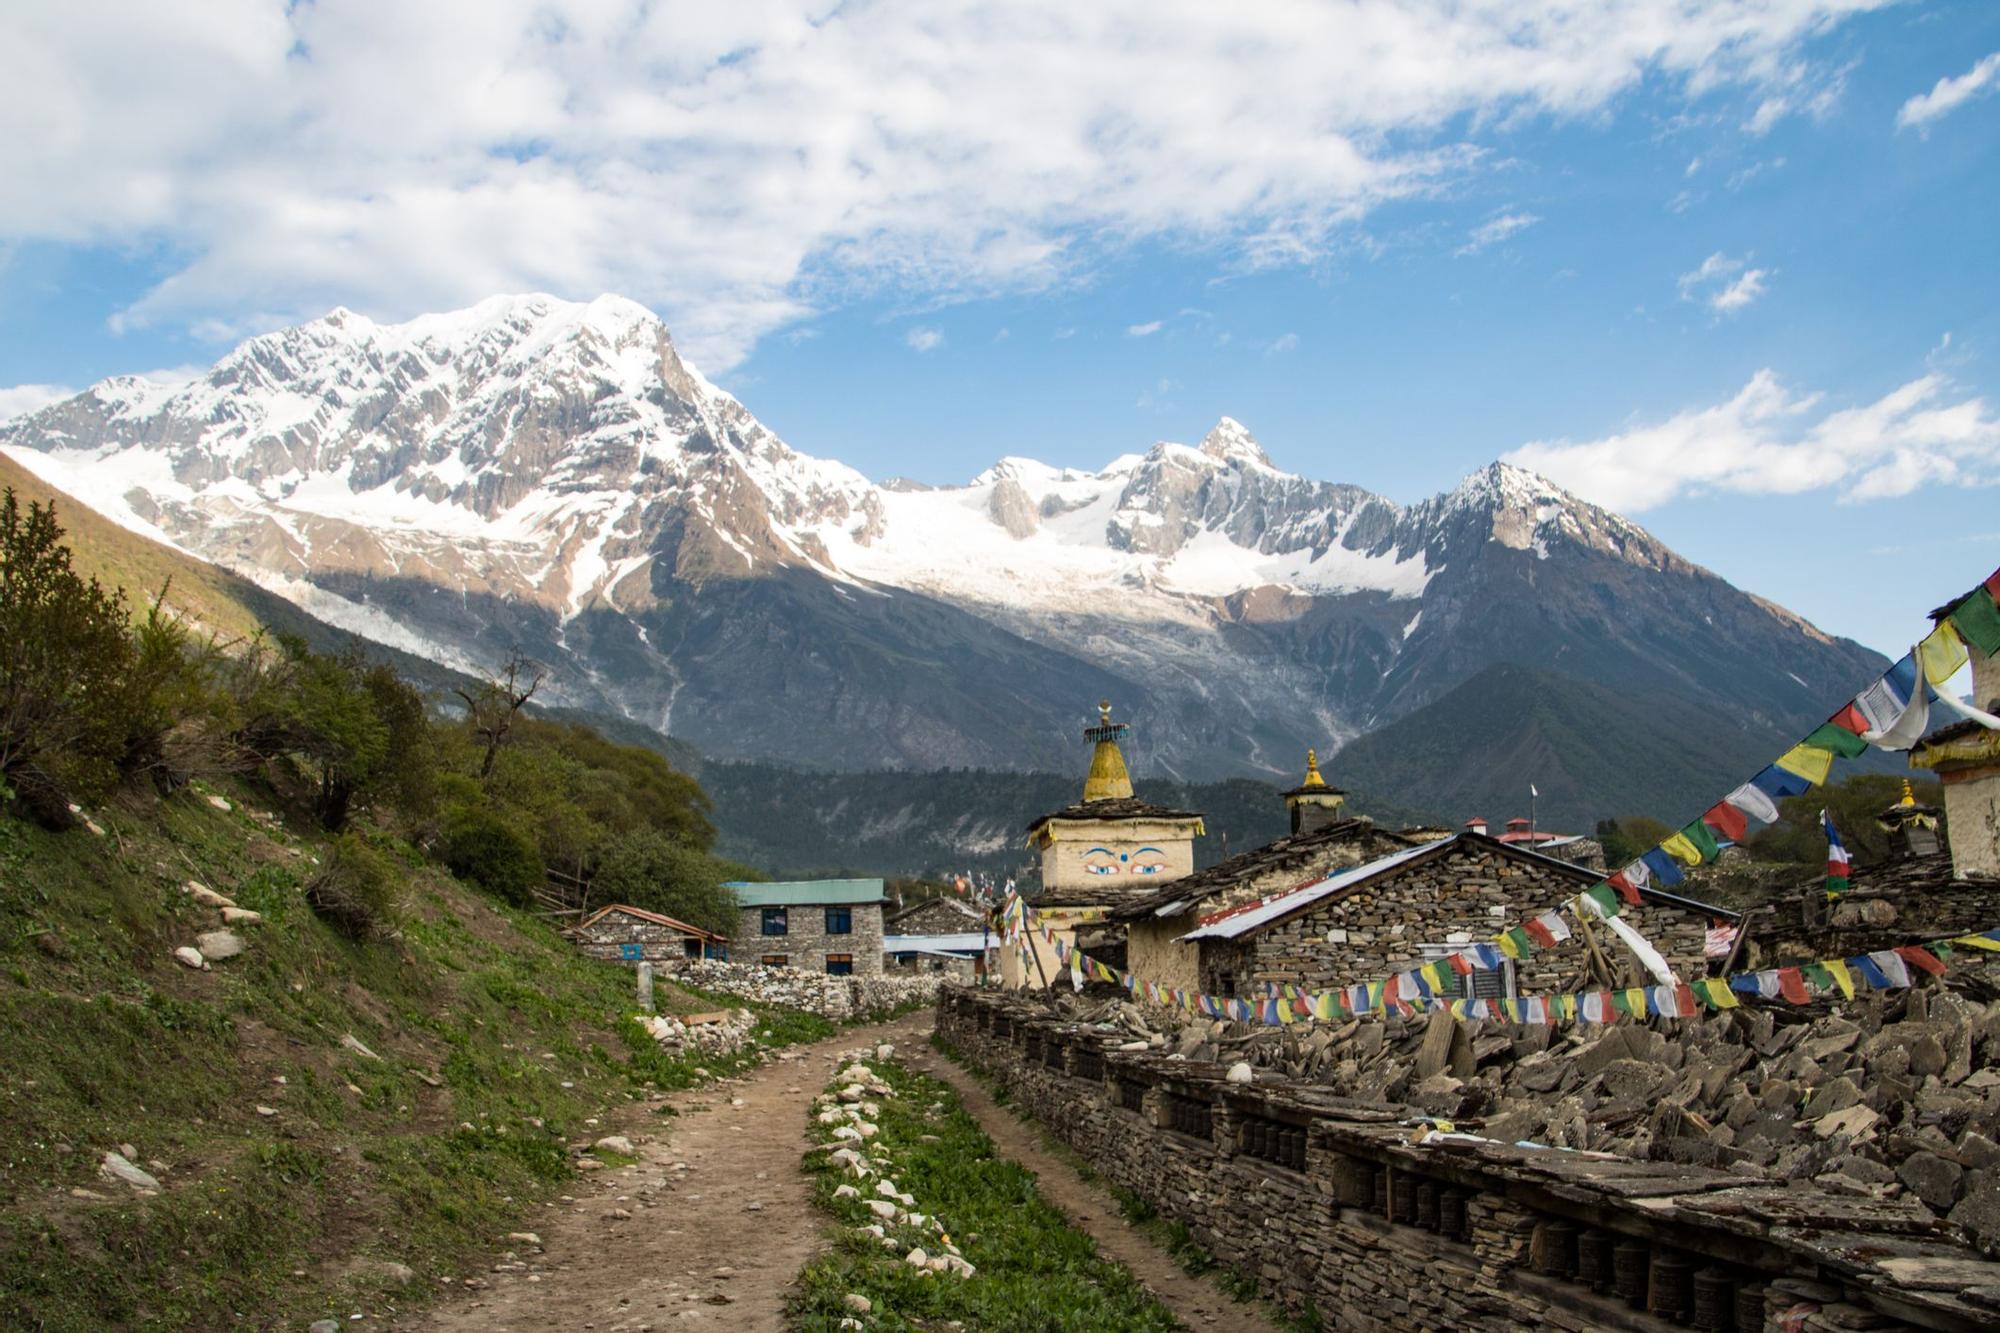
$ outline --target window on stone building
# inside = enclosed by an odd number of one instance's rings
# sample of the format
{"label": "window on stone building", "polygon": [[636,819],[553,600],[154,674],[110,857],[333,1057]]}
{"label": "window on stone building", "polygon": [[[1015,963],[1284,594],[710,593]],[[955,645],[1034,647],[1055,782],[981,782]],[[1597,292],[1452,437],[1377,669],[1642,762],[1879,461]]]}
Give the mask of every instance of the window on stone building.
{"label": "window on stone building", "polygon": [[760,961],[764,966],[781,967],[789,967],[789,955],[783,954],[767,954],[761,956]]}
{"label": "window on stone building", "polygon": [[766,936],[783,936],[788,934],[788,922],[787,909],[783,907],[767,907],[762,910],[761,919],[761,933]]}
{"label": "window on stone building", "polygon": [[825,969],[828,974],[835,975],[851,975],[853,971],[853,956],[849,954],[828,954],[826,958]]}
{"label": "window on stone building", "polygon": [[827,907],[825,911],[825,933],[831,935],[843,935],[852,933],[851,909],[847,907]]}
{"label": "window on stone building", "polygon": [[[1480,969],[1462,976],[1448,969],[1441,969],[1446,984],[1440,995],[1446,999],[1490,999],[1509,998],[1517,995],[1514,961],[1505,959],[1498,969]],[[1455,944],[1427,944],[1420,947],[1421,956],[1425,962],[1441,959],[1465,947]]]}

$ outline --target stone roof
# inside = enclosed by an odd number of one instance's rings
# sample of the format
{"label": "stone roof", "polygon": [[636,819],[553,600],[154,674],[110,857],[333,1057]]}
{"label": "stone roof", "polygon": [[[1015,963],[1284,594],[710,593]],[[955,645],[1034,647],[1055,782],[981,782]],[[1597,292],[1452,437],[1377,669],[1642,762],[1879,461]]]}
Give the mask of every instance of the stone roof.
{"label": "stone roof", "polygon": [[924,910],[942,906],[955,912],[975,924],[985,924],[986,914],[968,902],[954,897],[938,896],[911,904],[886,916],[884,923],[885,930],[907,917]]}
{"label": "stone roof", "polygon": [[572,932],[584,930],[608,915],[614,913],[634,917],[654,924],[661,925],[688,935],[714,942],[727,942],[727,937],[672,917],[624,904],[614,904],[600,909],[572,928]]}
{"label": "stone roof", "polygon": [[1124,797],[1079,802],[1036,818],[1027,827],[1029,833],[1049,822],[1060,820],[1072,821],[1149,819],[1170,820],[1202,819],[1201,813],[1162,806],[1134,797]]}
{"label": "stone roof", "polygon": [[1331,846],[1373,834],[1400,846],[1418,845],[1416,841],[1376,828],[1372,821],[1362,816],[1336,822],[1308,833],[1289,835],[1230,857],[1207,868],[1176,880],[1114,910],[1113,919],[1129,920],[1157,914],[1161,908],[1183,901],[1190,907],[1265,871],[1308,864],[1316,854]]}

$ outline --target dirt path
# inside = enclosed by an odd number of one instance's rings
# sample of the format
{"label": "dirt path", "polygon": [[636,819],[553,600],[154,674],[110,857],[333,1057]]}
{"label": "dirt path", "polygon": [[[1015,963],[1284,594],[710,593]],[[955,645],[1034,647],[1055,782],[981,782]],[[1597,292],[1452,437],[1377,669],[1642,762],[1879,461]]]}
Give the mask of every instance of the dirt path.
{"label": "dirt path", "polygon": [[852,1029],[811,1046],[795,1048],[753,1072],[675,1097],[678,1118],[659,1119],[642,1104],[597,1128],[599,1134],[623,1133],[634,1140],[640,1162],[583,1177],[574,1196],[551,1204],[522,1224],[541,1244],[516,1244],[477,1280],[484,1283],[400,1326],[438,1333],[492,1333],[496,1330],[596,1330],[635,1333],[648,1329],[780,1330],[787,1287],[819,1247],[825,1219],[812,1207],[808,1179],[800,1170],[811,1100],[831,1079],[839,1052],[883,1041],[926,1054],[932,1014],[922,1010],[885,1024]]}
{"label": "dirt path", "polygon": [[1034,1172],[1042,1197],[1095,1239],[1102,1254],[1124,1266],[1192,1329],[1242,1330],[1246,1333],[1278,1333],[1255,1305],[1236,1302],[1205,1279],[1188,1276],[1166,1252],[1123,1219],[1114,1200],[1104,1190],[1085,1181],[1069,1163],[1044,1147],[1038,1133],[999,1105],[970,1073],[927,1045],[898,1052],[904,1063],[950,1084],[1001,1154]]}

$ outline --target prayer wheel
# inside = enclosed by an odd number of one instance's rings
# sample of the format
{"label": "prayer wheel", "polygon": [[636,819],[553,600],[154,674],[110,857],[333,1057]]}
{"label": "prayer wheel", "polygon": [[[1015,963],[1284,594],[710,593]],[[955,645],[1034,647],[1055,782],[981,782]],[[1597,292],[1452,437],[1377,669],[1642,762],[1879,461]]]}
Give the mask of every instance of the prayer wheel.
{"label": "prayer wheel", "polygon": [[1373,1202],[1373,1167],[1363,1160],[1343,1155],[1335,1159],[1333,1173],[1336,1198],[1341,1205],[1349,1207],[1366,1208]]}
{"label": "prayer wheel", "polygon": [[1576,1241],[1577,1229],[1574,1224],[1563,1220],[1550,1219],[1537,1224],[1531,1236],[1531,1262],[1535,1271],[1544,1275],[1569,1278],[1576,1270]]}
{"label": "prayer wheel", "polygon": [[1451,1239],[1465,1239],[1467,1232],[1467,1194],[1458,1188],[1446,1187],[1440,1191],[1438,1200],[1439,1218],[1439,1228],[1442,1234]]}
{"label": "prayer wheel", "polygon": [[1427,1180],[1418,1183],[1416,1197],[1416,1226],[1434,1232],[1439,1229],[1439,1188],[1435,1182]]}
{"label": "prayer wheel", "polygon": [[1764,1327],[1766,1319],[1766,1289],[1760,1285],[1746,1285],[1736,1289],[1734,1300],[1735,1326],[1746,1333],[1756,1333]]}
{"label": "prayer wheel", "polygon": [[1650,1251],[1645,1244],[1634,1242],[1620,1242],[1613,1249],[1614,1289],[1617,1295],[1633,1308],[1645,1308],[1648,1296],[1648,1274]]}
{"label": "prayer wheel", "polygon": [[1614,1243],[1611,1233],[1593,1228],[1580,1231],[1577,1240],[1577,1266],[1575,1275],[1578,1281],[1587,1284],[1597,1293],[1609,1293],[1614,1285],[1613,1251]]}
{"label": "prayer wheel", "polygon": [[1693,1279],[1693,1307],[1692,1322],[1696,1328],[1714,1333],[1732,1333],[1736,1326],[1734,1284],[1727,1270],[1710,1267],[1696,1272]]}
{"label": "prayer wheel", "polygon": [[1653,1254],[1650,1268],[1647,1301],[1647,1310],[1656,1317],[1675,1322],[1686,1322],[1692,1313],[1692,1293],[1693,1265],[1687,1258],[1670,1250],[1662,1249]]}
{"label": "prayer wheel", "polygon": [[1389,1182],[1389,1172],[1387,1167],[1378,1166],[1373,1169],[1373,1188],[1374,1210],[1385,1218],[1390,1217]]}
{"label": "prayer wheel", "polygon": [[1392,1199],[1391,1220],[1402,1224],[1414,1224],[1416,1219],[1416,1177],[1405,1172],[1397,1172],[1391,1184]]}

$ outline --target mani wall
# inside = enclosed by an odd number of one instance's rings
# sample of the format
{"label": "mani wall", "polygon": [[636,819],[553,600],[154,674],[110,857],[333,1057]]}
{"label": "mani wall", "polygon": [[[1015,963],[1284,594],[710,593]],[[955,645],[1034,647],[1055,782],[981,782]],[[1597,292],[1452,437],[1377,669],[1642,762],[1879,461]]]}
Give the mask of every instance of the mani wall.
{"label": "mani wall", "polygon": [[1354,1100],[1262,1070],[1238,1083],[1223,1064],[1177,1058],[1060,1016],[1032,998],[948,988],[938,995],[938,1035],[957,1057],[1001,1083],[1018,1105],[1115,1183],[1187,1227],[1198,1243],[1291,1311],[1313,1310],[1332,1328],[1567,1329],[1843,1330],[1992,1328],[2000,1319],[2000,1264],[1985,1260],[1919,1202],[1841,1194],[1742,1167],[1729,1170],[1513,1145],[1438,1130],[1412,1108]]}

